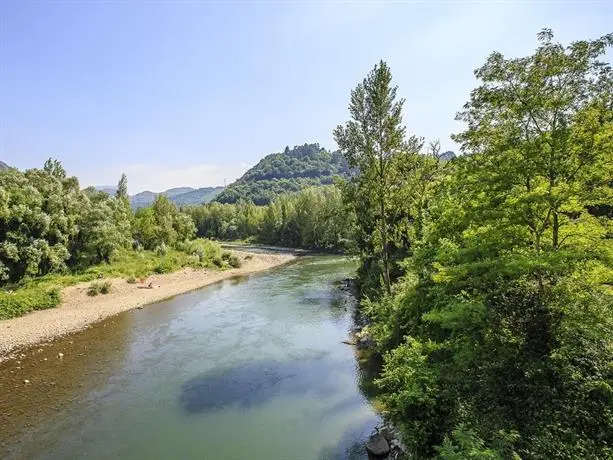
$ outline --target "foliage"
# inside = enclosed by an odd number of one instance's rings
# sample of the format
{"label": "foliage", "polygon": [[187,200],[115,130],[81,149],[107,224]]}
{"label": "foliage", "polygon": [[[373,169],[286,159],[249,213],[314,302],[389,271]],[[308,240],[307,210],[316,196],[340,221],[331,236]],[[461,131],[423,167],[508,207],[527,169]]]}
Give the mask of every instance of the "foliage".
{"label": "foliage", "polygon": [[[613,43],[613,34],[593,41],[578,41],[566,47],[554,42],[551,31],[539,33],[539,46],[532,56],[510,60],[495,52],[475,74],[482,81],[458,116],[468,127],[455,137],[465,155],[443,162],[435,144],[427,155],[410,156],[409,171],[400,169],[386,189],[375,184],[367,161],[344,194],[356,209],[359,248],[363,251],[361,277],[371,274],[366,265],[374,258],[383,259],[383,232],[410,237],[404,256],[394,259],[400,278],[388,288],[382,282],[378,294],[362,302],[363,311],[371,318],[367,329],[385,358],[378,384],[387,414],[404,432],[404,440],[413,458],[531,458],[613,458],[613,268],[613,244],[610,214],[594,211],[611,202],[611,178],[613,174],[613,71],[598,60]],[[370,133],[355,134],[371,120],[348,126],[336,134],[347,142],[342,150],[363,161],[374,144],[364,141]],[[352,95],[352,117],[369,116],[375,109],[361,110],[369,84],[376,81],[381,64]],[[385,210],[405,209],[404,219],[379,221],[387,212],[367,212],[373,202],[365,198],[364,184],[371,184],[375,203],[383,204]],[[373,85],[372,95],[388,94],[385,85]],[[396,249],[401,239],[390,238]]]}
{"label": "foliage", "polygon": [[309,187],[332,184],[336,176],[346,177],[349,173],[347,165],[343,157],[337,152],[330,153],[316,144],[306,144],[292,148],[286,147],[284,152],[267,155],[255,166],[248,171],[234,183],[229,186],[214,199],[221,203],[235,203],[243,200],[252,202],[257,205],[266,205],[282,194],[298,192],[303,189]]}
{"label": "foliage", "polygon": [[185,267],[200,268],[225,268],[222,262],[219,267],[213,262],[215,258],[220,257],[221,248],[217,243],[207,240],[197,239],[187,243],[179,250],[169,249],[164,256],[159,256],[153,251],[135,251],[123,249],[113,254],[109,263],[103,263],[80,270],[65,274],[51,274],[22,281],[12,286],[10,290],[0,290],[0,319],[6,319],[21,315],[33,310],[51,308],[57,306],[60,301],[60,288],[81,282],[98,281],[100,277],[111,278],[127,278],[128,283],[136,283],[137,279],[146,277],[160,271],[164,273],[173,272]]}
{"label": "foliage", "polygon": [[[59,291],[61,287],[78,282],[97,279],[99,275],[112,276],[142,276],[152,273],[159,266],[164,266],[167,272],[185,266],[210,267],[215,254],[221,249],[212,242],[190,241],[195,233],[195,228],[189,216],[179,212],[176,206],[161,199],[145,216],[149,221],[140,216],[135,220],[127,199],[127,179],[122,175],[116,197],[89,187],[82,191],[76,178],[68,176],[59,161],[50,159],[45,164],[43,169],[33,169],[23,172],[12,168],[0,171],[0,288],[0,318],[5,319],[35,310],[54,307],[60,302]],[[135,237],[150,236],[144,243],[146,248],[158,246],[165,249],[155,254],[148,251],[135,252],[128,249],[133,241],[133,232]],[[96,283],[91,292],[104,293],[110,285]],[[192,251],[188,254],[175,249],[181,246]],[[191,255],[198,248],[199,255]],[[137,240],[136,247],[144,246]]]}
{"label": "foliage", "polygon": [[439,143],[433,143],[426,154],[422,154],[423,141],[415,136],[405,137],[406,128],[402,124],[402,108],[405,100],[396,100],[397,88],[392,85],[392,76],[388,65],[381,61],[352,92],[349,110],[352,118],[343,126],[338,126],[334,132],[334,136],[349,164],[356,172],[344,185],[343,190],[346,203],[357,217],[356,242],[362,258],[361,276],[363,292],[373,295],[378,287],[382,285],[386,294],[391,293],[391,283],[403,273],[398,263],[412,251],[413,240],[421,236],[423,211],[427,204],[428,191],[440,172],[451,157],[450,152],[439,155]]}
{"label": "foliage", "polygon": [[151,207],[139,209],[136,213],[134,220],[134,233],[136,241],[146,249],[163,249],[163,247],[175,247],[195,237],[196,229],[192,220],[188,215],[183,213],[164,195],[161,195],[156,198]]}
{"label": "foliage", "polygon": [[59,288],[42,286],[24,290],[6,291],[0,290],[0,320],[8,319],[26,314],[32,311],[56,307],[61,302]]}
{"label": "foliage", "polygon": [[129,198],[128,191],[128,187],[127,176],[123,173],[118,184],[116,192],[116,197],[124,200],[128,200]]}
{"label": "foliage", "polygon": [[191,215],[196,225],[198,236],[228,240],[244,240],[249,239],[262,243],[294,247],[328,249],[341,249],[350,247],[353,224],[352,214],[345,209],[339,189],[333,185],[328,187],[308,188],[295,194],[279,196],[268,206],[257,206],[250,202],[240,201],[234,204],[223,204],[214,202],[203,206],[186,208],[185,211]]}
{"label": "foliage", "polygon": [[242,262],[239,257],[235,254],[233,254],[229,256],[228,260],[228,264],[233,268],[239,268],[242,266]]}
{"label": "foliage", "polygon": [[406,150],[405,139],[405,129],[402,125],[402,108],[404,100],[396,101],[397,87],[391,86],[391,72],[385,62],[380,62],[351,93],[351,103],[349,108],[352,118],[345,126],[338,126],[334,133],[335,138],[350,165],[358,169],[358,174],[347,184],[348,192],[356,208],[368,215],[369,219],[359,218],[358,222],[373,228],[370,234],[372,252],[381,264],[381,273],[385,290],[389,294],[391,287],[391,237],[389,201],[390,192],[395,185],[393,179],[399,164],[397,160]]}
{"label": "foliage", "polygon": [[244,239],[256,235],[260,232],[264,214],[264,208],[258,207],[251,203],[242,200],[234,204],[223,204],[215,202],[196,207],[189,207],[184,209],[192,218],[195,223],[197,230],[197,235],[202,237],[226,240],[235,240]]}
{"label": "foliage", "polygon": [[55,160],[48,160],[43,170],[33,169],[23,172],[13,169],[0,172],[0,283],[14,283],[25,277],[32,277],[65,271],[72,267],[107,261],[113,252],[127,246],[130,241],[130,211],[123,201],[91,189],[80,191],[76,178],[67,176],[60,163]]}
{"label": "foliage", "polygon": [[110,281],[106,281],[102,282],[94,282],[90,284],[87,290],[87,294],[90,296],[96,296],[99,294],[107,294],[110,292],[112,285]]}

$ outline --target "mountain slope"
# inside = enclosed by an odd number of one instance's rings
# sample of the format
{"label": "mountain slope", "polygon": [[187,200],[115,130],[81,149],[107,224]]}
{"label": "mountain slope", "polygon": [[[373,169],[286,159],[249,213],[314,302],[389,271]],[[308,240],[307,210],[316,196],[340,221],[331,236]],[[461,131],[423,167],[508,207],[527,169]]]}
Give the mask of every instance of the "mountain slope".
{"label": "mountain slope", "polygon": [[207,203],[213,200],[218,194],[224,190],[224,187],[221,186],[217,187],[206,187],[197,189],[193,189],[190,191],[170,197],[171,201],[175,202],[179,206]]}
{"label": "mountain slope", "polygon": [[136,209],[144,207],[150,206],[158,195],[166,195],[171,201],[180,206],[195,205],[210,202],[219,193],[225,188],[221,187],[207,187],[196,189],[189,187],[180,187],[167,190],[160,193],[156,193],[149,191],[145,191],[134,195],[130,198],[132,207]]}
{"label": "mountain slope", "polygon": [[239,179],[217,196],[215,200],[224,203],[233,203],[241,199],[250,200],[259,205],[267,204],[279,194],[295,192],[309,186],[332,184],[335,176],[347,176],[349,171],[345,160],[339,152],[329,152],[315,143],[296,146],[291,150],[287,146],[283,152],[270,154],[263,158],[259,163],[249,170]]}
{"label": "mountain slope", "polygon": [[456,157],[455,153],[452,151],[447,151],[440,154],[439,153],[439,157],[441,160],[448,161],[455,159]]}
{"label": "mountain slope", "polygon": [[10,167],[5,163],[1,161],[0,162],[0,170],[10,169]]}
{"label": "mountain slope", "polygon": [[106,193],[109,195],[115,195],[117,190],[117,186],[106,185],[103,185],[99,186],[95,186],[94,188],[99,191]]}
{"label": "mountain slope", "polygon": [[134,195],[130,197],[130,201],[133,208],[139,208],[148,206],[152,204],[158,194],[150,191],[144,191]]}
{"label": "mountain slope", "polygon": [[195,189],[191,187],[176,187],[178,188],[173,188],[169,189],[164,192],[163,193],[169,198],[170,198],[187,193],[194,191]]}

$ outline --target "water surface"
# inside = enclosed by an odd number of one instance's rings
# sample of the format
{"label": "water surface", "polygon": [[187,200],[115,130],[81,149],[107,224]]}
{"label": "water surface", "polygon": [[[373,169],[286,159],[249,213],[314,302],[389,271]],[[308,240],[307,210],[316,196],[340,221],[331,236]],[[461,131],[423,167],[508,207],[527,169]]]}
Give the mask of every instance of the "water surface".
{"label": "water surface", "polygon": [[58,341],[18,360],[0,365],[0,453],[2,458],[55,459],[236,459],[265,460],[278,459],[315,460],[366,459],[362,443],[379,420],[358,388],[359,375],[351,347],[342,344],[351,326],[351,300],[338,289],[336,282],[354,272],[355,266],[339,256],[303,257],[299,262],[251,277],[231,280],[112,318],[83,332]]}

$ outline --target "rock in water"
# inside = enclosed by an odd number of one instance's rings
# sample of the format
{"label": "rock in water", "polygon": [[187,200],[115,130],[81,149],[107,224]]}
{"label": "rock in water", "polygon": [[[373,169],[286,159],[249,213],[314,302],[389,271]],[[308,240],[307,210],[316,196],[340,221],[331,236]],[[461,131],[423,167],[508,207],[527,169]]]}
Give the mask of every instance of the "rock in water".
{"label": "rock in water", "polygon": [[390,448],[388,443],[386,439],[380,434],[372,435],[369,440],[366,444],[366,450],[372,455],[376,457],[382,458],[387,456],[390,452]]}

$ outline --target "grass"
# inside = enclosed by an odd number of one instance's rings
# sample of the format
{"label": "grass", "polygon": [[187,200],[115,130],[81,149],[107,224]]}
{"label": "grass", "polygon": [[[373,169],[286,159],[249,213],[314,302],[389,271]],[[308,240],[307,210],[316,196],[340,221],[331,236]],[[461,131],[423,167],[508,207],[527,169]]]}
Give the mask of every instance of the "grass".
{"label": "grass", "polygon": [[60,291],[64,287],[83,282],[95,282],[88,288],[97,293],[91,295],[105,294],[112,287],[109,281],[99,281],[105,278],[126,278],[128,283],[135,283],[137,279],[156,273],[170,273],[186,267],[217,269],[225,269],[232,265],[232,255],[228,255],[224,261],[222,250],[218,243],[202,239],[198,239],[182,245],[177,249],[166,249],[163,255],[161,251],[136,251],[128,250],[118,251],[111,259],[110,263],[93,266],[81,271],[69,273],[57,273],[21,281],[15,285],[0,290],[0,320],[21,316],[32,311],[56,307],[61,302]]}
{"label": "grass", "polygon": [[0,291],[0,319],[7,319],[23,315],[31,311],[43,309],[52,308],[58,305],[60,301],[60,288],[46,287],[35,286],[13,291]]}

